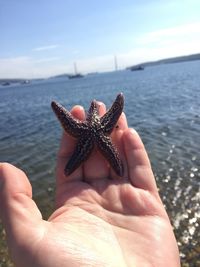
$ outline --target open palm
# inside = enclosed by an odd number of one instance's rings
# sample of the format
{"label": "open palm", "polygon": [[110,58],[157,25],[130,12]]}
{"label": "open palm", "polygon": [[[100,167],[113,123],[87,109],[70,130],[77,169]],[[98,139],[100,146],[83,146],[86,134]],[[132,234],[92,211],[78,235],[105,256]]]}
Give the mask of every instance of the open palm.
{"label": "open palm", "polygon": [[[118,127],[114,132],[112,137],[118,148],[124,164],[124,178],[118,178],[98,151],[94,151],[89,159],[79,168],[69,176],[65,177],[63,171],[66,163],[74,148],[75,140],[66,134],[62,137],[61,146],[58,156],[57,173],[56,204],[57,208],[48,221],[44,221],[36,205],[33,201],[30,183],[24,173],[9,164],[0,164],[0,180],[3,184],[0,188],[0,200],[1,216],[7,232],[8,242],[12,257],[17,267],[23,267],[92,266],[132,266],[153,266],[170,266],[175,267],[180,266],[177,245],[169,220],[158,194],[155,181],[145,149],[137,133],[133,130],[128,128],[125,116],[123,113],[118,123]],[[84,110],[77,105],[71,112],[80,119],[84,119]],[[105,106],[101,103],[100,108],[101,116],[105,111]]]}

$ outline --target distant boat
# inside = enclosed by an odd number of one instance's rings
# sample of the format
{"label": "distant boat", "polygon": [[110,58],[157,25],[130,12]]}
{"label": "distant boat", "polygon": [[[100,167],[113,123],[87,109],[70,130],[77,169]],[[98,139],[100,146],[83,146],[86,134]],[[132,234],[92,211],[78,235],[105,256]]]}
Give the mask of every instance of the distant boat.
{"label": "distant boat", "polygon": [[74,63],[74,73],[76,74],[68,75],[69,80],[70,79],[79,78],[85,77],[83,75],[77,72],[77,67],[75,61]]}
{"label": "distant boat", "polygon": [[21,83],[23,85],[31,83],[30,82],[30,80],[23,80]]}
{"label": "distant boat", "polygon": [[136,66],[130,67],[131,72],[132,71],[137,71],[144,70],[144,67],[140,65],[138,66]]}
{"label": "distant boat", "polygon": [[79,78],[85,77],[81,74],[77,74],[79,73],[72,75],[68,75],[69,80],[70,79]]}
{"label": "distant boat", "polygon": [[2,86],[9,86],[11,84],[8,82],[4,82],[3,81]]}

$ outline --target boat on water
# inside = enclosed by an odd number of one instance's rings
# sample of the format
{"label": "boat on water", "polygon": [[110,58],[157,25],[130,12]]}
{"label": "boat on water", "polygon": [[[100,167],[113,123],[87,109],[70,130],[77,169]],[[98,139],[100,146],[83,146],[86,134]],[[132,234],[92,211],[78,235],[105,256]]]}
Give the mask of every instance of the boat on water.
{"label": "boat on water", "polygon": [[71,79],[80,78],[85,77],[81,74],[75,74],[73,75],[68,75],[68,78]]}
{"label": "boat on water", "polygon": [[4,82],[0,85],[5,86],[9,86],[10,84],[10,82]]}
{"label": "boat on water", "polygon": [[132,71],[139,71],[144,70],[144,67],[140,65],[138,66],[136,66],[130,67],[131,72]]}
{"label": "boat on water", "polygon": [[78,73],[77,68],[76,62],[74,62],[74,74],[68,75],[69,80],[70,79],[83,78],[84,76],[82,74]]}
{"label": "boat on water", "polygon": [[30,80],[24,80],[20,83],[23,85],[30,84]]}

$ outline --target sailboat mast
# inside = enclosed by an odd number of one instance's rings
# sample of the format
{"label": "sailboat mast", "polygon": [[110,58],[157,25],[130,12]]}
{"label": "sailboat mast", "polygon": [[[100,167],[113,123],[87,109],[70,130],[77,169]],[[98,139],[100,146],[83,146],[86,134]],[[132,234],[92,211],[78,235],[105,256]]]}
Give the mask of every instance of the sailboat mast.
{"label": "sailboat mast", "polygon": [[77,66],[75,61],[74,64],[74,74],[77,75]]}
{"label": "sailboat mast", "polygon": [[114,61],[115,71],[119,70],[118,69],[118,67],[117,56],[114,56]]}

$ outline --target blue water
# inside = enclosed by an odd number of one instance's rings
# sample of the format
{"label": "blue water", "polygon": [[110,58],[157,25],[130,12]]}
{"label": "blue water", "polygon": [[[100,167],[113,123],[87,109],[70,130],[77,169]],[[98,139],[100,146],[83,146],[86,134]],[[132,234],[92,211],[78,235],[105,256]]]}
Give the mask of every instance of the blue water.
{"label": "blue water", "polygon": [[80,79],[54,79],[36,82],[26,85],[0,87],[0,161],[7,161],[16,165],[26,171],[32,181],[35,195],[45,196],[47,189],[53,188],[56,152],[58,148],[61,132],[60,126],[51,109],[50,104],[52,100],[56,100],[69,109],[76,104],[83,105],[87,110],[93,98],[104,102],[109,107],[119,92],[123,92],[125,99],[125,110],[130,128],[134,127],[140,134],[148,151],[160,190],[161,196],[171,217],[179,242],[183,258],[187,253],[188,244],[195,246],[199,244],[200,228],[198,221],[200,217],[200,146],[199,142],[200,132],[200,61],[163,65],[147,68],[143,71],[123,71],[85,76]]}

